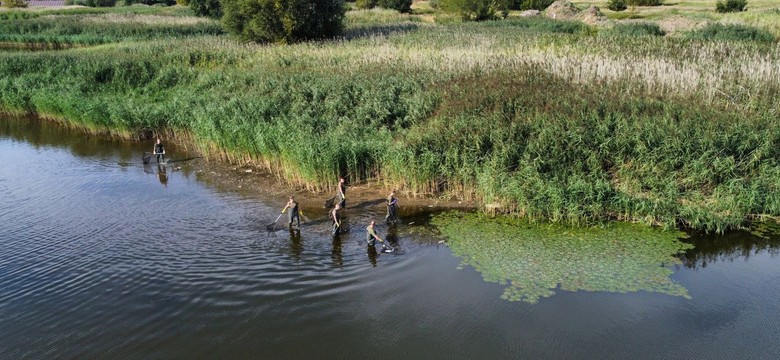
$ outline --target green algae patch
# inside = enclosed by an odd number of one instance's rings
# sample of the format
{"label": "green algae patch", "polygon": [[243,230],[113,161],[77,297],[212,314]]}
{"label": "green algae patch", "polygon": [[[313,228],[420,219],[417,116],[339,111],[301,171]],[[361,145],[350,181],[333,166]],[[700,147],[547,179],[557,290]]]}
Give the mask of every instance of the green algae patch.
{"label": "green algae patch", "polygon": [[502,298],[511,301],[523,301],[536,304],[541,298],[553,296],[556,290],[625,293],[642,291],[659,293],[690,298],[686,289],[671,279],[670,265],[681,263],[675,256],[694,246],[679,241],[685,234],[678,231],[664,231],[637,224],[614,223],[602,228],[574,228],[556,224],[531,224],[524,221],[506,217],[491,218],[484,215],[451,212],[435,216],[432,222],[448,240],[448,244],[454,254],[463,259],[459,269],[468,264],[481,273],[485,281],[507,285]]}

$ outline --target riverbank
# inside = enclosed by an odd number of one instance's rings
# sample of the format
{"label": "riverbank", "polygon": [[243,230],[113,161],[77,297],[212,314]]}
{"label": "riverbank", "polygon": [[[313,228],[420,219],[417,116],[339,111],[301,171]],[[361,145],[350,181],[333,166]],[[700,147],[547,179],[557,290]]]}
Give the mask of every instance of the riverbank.
{"label": "riverbank", "polygon": [[[335,190],[330,192],[314,192],[301,188],[293,186],[263,168],[247,164],[241,165],[234,164],[218,159],[211,159],[193,167],[198,170],[198,179],[221,191],[236,193],[248,198],[259,198],[278,204],[280,209],[284,206],[290,196],[295,196],[305,214],[314,214],[320,218],[327,218],[327,209],[323,204],[335,194]],[[402,215],[411,215],[448,210],[476,211],[480,209],[479,203],[460,200],[451,197],[415,196],[400,191],[396,196],[399,200],[398,204]],[[347,183],[347,212],[352,209],[373,206],[384,209],[385,200],[391,190],[385,187],[382,182],[375,179],[357,183]],[[334,188],[339,179],[335,178],[332,185]]]}
{"label": "riverbank", "polygon": [[330,192],[340,174],[355,184],[371,184],[380,189],[397,188],[413,197],[456,199],[526,218],[580,225],[615,219],[656,225],[721,231],[742,226],[752,217],[780,215],[779,107],[780,49],[775,42],[649,36],[611,32],[580,23],[538,19],[520,19],[474,24],[433,24],[389,11],[355,11],[348,13],[348,37],[335,41],[279,46],[243,45],[219,34],[216,22],[191,17],[184,9],[139,8],[108,13],[55,12],[43,21],[38,17],[0,19],[0,27],[39,28],[43,34],[10,34],[21,39],[45,37],[95,46],[55,52],[0,52],[0,107],[15,113],[45,114],[100,132],[128,135],[163,133],[185,137],[209,158],[266,169],[292,187],[316,193]]}

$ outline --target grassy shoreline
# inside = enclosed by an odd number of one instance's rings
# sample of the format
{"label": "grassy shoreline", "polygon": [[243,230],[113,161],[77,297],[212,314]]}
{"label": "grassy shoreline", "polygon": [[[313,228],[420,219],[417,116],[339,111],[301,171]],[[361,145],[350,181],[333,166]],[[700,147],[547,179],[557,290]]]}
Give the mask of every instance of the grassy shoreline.
{"label": "grassy shoreline", "polygon": [[[229,155],[229,161],[257,163],[293,185],[316,191],[327,189],[339,173],[354,183],[379,178],[385,185],[414,194],[452,196],[494,206],[530,220],[549,220],[579,225],[614,219],[674,227],[721,230],[740,226],[753,216],[780,216],[780,119],[780,47],[777,42],[696,40],[682,37],[622,36],[574,23],[539,19],[519,19],[479,24],[433,24],[389,11],[350,11],[346,39],[286,46],[247,45],[211,32],[214,24],[193,18],[181,9],[140,9],[146,13],[70,13],[58,10],[53,19],[83,30],[70,16],[91,16],[89,31],[100,29],[111,36],[102,45],[51,52],[0,52],[0,107],[8,112],[41,114],[75,123],[85,128],[129,136],[159,132],[188,137],[209,156]],[[0,26],[38,20],[34,18],[0,20]],[[51,39],[76,38],[73,34],[51,34]],[[128,23],[135,23],[132,34],[123,30]]]}

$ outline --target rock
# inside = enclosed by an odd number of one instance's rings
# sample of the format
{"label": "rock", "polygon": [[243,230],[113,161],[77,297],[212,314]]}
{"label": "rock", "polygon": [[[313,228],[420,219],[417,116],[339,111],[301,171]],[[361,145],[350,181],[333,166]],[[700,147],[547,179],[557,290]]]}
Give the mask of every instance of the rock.
{"label": "rock", "polygon": [[590,6],[590,7],[580,13],[576,17],[577,19],[585,23],[592,25],[602,22],[606,21],[607,17],[602,13],[598,7],[594,6]]}
{"label": "rock", "polygon": [[541,15],[541,12],[538,10],[527,10],[520,13],[521,18],[522,17],[526,17],[539,16]]}
{"label": "rock", "polygon": [[570,2],[566,0],[560,0],[554,2],[549,6],[545,9],[545,16],[549,18],[561,20],[571,20],[580,13],[580,10],[577,8]]}

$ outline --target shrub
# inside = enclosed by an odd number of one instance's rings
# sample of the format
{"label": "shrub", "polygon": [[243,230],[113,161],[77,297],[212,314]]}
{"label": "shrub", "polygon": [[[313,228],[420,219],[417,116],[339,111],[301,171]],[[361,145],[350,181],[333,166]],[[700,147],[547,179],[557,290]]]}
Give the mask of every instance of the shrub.
{"label": "shrub", "polygon": [[76,0],[75,3],[77,5],[87,6],[90,7],[113,7],[115,6],[117,1],[115,0]]}
{"label": "shrub", "polygon": [[665,33],[658,24],[649,22],[638,22],[636,23],[627,23],[615,25],[611,30],[606,33],[610,34],[629,36],[664,36]]}
{"label": "shrub", "polygon": [[545,9],[552,4],[555,0],[511,0],[509,4],[509,8],[515,10],[537,10],[541,11]]}
{"label": "shrub", "polygon": [[223,14],[222,5],[220,0],[189,0],[189,5],[190,7],[196,15],[201,16],[215,18],[220,18]]}
{"label": "shrub", "polygon": [[627,9],[627,6],[625,0],[611,0],[607,3],[607,7],[609,10],[616,11],[623,11]]}
{"label": "shrub", "polygon": [[189,0],[177,0],[174,2],[178,5],[183,6],[188,6],[189,4]]}
{"label": "shrub", "polygon": [[733,41],[746,41],[771,42],[775,41],[774,35],[768,31],[748,26],[732,24],[726,25],[715,23],[698,30],[688,33],[688,38],[708,40]]}
{"label": "shrub", "polygon": [[390,9],[398,11],[402,13],[407,13],[411,12],[412,0],[378,0],[377,5],[381,7],[386,9]]}
{"label": "shrub", "polygon": [[37,13],[28,12],[24,11],[8,11],[6,12],[0,12],[0,20],[18,20],[31,19],[39,17]]}
{"label": "shrub", "polygon": [[357,0],[355,3],[355,7],[359,9],[369,9],[373,8],[377,6],[377,0]]}
{"label": "shrub", "polygon": [[163,4],[168,6],[172,6],[178,3],[177,2],[176,0],[124,0],[124,4],[125,6],[129,6],[133,4],[155,5]]}
{"label": "shrub", "polygon": [[287,43],[299,41],[332,37],[339,35],[343,28],[344,10],[344,0],[224,0],[223,4],[224,14],[222,21],[226,30],[245,41]]}
{"label": "shrub", "polygon": [[745,11],[745,7],[747,6],[747,0],[728,0],[724,1],[718,0],[716,3],[716,11],[720,13],[735,12],[740,12]]}
{"label": "shrub", "polygon": [[26,0],[2,0],[2,4],[4,7],[11,8],[26,8],[28,5]]}
{"label": "shrub", "polygon": [[627,5],[636,6],[658,6],[662,5],[663,0],[627,0]]}
{"label": "shrub", "polygon": [[441,0],[440,3],[442,8],[449,11],[458,13],[464,21],[477,21],[492,20],[497,18],[496,13],[500,12],[503,17],[507,15],[509,0]]}

